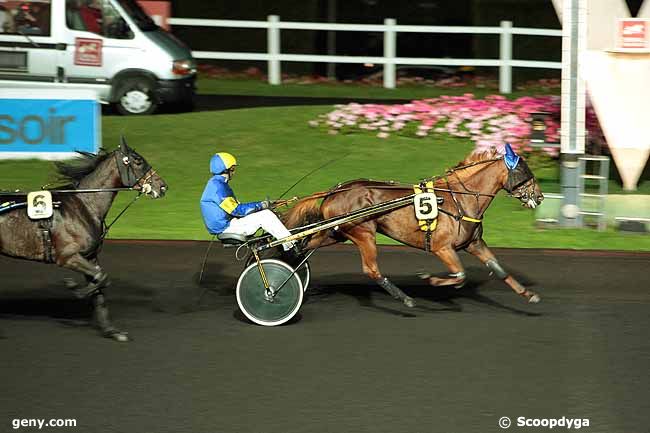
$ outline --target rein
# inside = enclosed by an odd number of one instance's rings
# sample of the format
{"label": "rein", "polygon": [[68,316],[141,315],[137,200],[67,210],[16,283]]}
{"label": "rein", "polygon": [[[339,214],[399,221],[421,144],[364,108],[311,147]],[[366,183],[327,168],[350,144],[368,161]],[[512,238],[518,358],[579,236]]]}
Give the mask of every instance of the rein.
{"label": "rein", "polygon": [[[501,160],[503,158],[494,158],[492,159],[479,161],[452,169],[447,170],[445,175],[435,176],[423,179],[423,182],[434,180],[435,181],[445,179],[449,187],[448,175],[452,174],[459,170],[469,168],[474,166]],[[488,197],[495,198],[495,194],[484,193],[477,191],[471,191],[465,187],[459,177],[459,181],[466,191],[460,191],[448,188],[433,187],[434,191],[450,193],[453,198],[453,194],[468,195],[476,196],[477,201],[479,197]],[[327,191],[317,192],[307,196],[299,197],[299,200],[325,198],[340,193],[353,190],[354,188],[350,187],[338,188],[344,184],[340,184]],[[401,183],[394,181],[381,181],[377,180],[376,182],[380,182],[389,183],[389,185],[374,185],[371,187],[375,189],[396,190],[412,190],[412,184]],[[358,179],[358,181],[376,181],[372,179]],[[454,216],[443,210],[440,209],[442,212]],[[462,214],[461,216],[456,219],[462,219]]]}
{"label": "rein", "polygon": [[108,233],[110,229],[117,221],[128,209],[131,205],[135,203],[142,195],[142,192],[139,192],[136,197],[129,202],[121,212],[115,217],[111,223],[107,225],[103,222],[104,227],[101,237],[100,235],[100,240],[106,239],[105,238]]}

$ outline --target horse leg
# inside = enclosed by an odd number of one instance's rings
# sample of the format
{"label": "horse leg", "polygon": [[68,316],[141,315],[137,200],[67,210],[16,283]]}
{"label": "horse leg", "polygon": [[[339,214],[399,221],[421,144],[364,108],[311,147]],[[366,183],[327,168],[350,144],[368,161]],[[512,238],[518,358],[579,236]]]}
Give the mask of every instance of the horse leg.
{"label": "horse leg", "polygon": [[375,238],[375,234],[357,227],[353,231],[345,233],[346,237],[356,244],[359,249],[361,255],[363,272],[369,277],[377,282],[377,284],[389,293],[393,298],[401,300],[407,307],[413,307],[416,305],[415,301],[395,285],[386,277],[382,276],[378,268],[377,261],[377,250]]}
{"label": "horse leg", "polygon": [[506,272],[499,264],[495,256],[482,239],[478,239],[469,244],[465,251],[467,251],[476,257],[489,268],[490,272],[500,278],[518,294],[526,298],[529,303],[538,303],[541,299],[539,295],[532,291],[528,290],[513,277]]}
{"label": "horse leg", "polygon": [[332,245],[340,242],[346,239],[338,239],[334,236],[328,231],[316,233],[312,238],[311,237],[303,249],[310,250],[323,247]]}
{"label": "horse leg", "polygon": [[94,318],[102,333],[102,335],[108,338],[112,338],[119,342],[126,342],[130,340],[127,333],[121,331],[113,326],[109,318],[109,312],[103,292],[100,290],[95,291],[92,295],[92,301],[94,309]]}
{"label": "horse leg", "polygon": [[61,266],[79,272],[83,273],[87,282],[86,287],[79,287],[75,285],[68,286],[78,298],[90,298],[93,306],[94,319],[103,336],[122,342],[129,341],[128,335],[112,325],[109,316],[109,312],[104,295],[101,289],[109,285],[108,276],[99,265],[96,258],[89,260],[76,253],[56,262]]}
{"label": "horse leg", "polygon": [[446,286],[453,285],[456,289],[461,287],[465,284],[466,276],[463,266],[455,250],[450,247],[444,247],[435,251],[436,256],[440,259],[450,272],[448,278],[442,278],[429,275],[431,274],[422,273],[418,275],[421,278],[427,280],[430,285],[435,286]]}
{"label": "horse leg", "polygon": [[84,274],[87,281],[87,286],[79,288],[75,285],[67,283],[68,287],[72,290],[77,298],[87,298],[91,296],[102,288],[108,286],[108,276],[97,263],[86,259],[78,253],[65,256],[60,255],[57,259],[57,264],[62,267]]}

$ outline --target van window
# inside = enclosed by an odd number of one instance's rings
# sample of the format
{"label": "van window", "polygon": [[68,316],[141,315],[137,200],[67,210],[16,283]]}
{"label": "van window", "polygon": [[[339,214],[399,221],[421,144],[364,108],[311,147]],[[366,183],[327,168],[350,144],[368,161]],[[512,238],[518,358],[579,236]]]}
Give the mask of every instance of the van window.
{"label": "van window", "polygon": [[142,31],[148,31],[157,30],[158,26],[154,22],[140,6],[136,1],[132,0],[118,0],[119,4],[125,11],[129,16]]}
{"label": "van window", "polygon": [[132,39],[134,36],[129,26],[119,13],[108,0],[66,0],[66,24],[69,29],[91,32],[108,38],[117,39]]}
{"label": "van window", "polygon": [[35,36],[49,36],[51,29],[51,0],[41,0],[43,1],[15,2],[0,4],[0,33],[7,34],[19,34]]}

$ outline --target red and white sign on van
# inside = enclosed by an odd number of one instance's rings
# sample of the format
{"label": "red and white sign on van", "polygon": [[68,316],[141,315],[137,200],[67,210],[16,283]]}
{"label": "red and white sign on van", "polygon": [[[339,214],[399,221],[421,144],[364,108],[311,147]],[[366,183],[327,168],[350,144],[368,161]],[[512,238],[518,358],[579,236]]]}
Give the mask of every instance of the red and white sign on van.
{"label": "red and white sign on van", "polygon": [[84,66],[102,66],[102,39],[79,38],[75,38],[75,49],[74,64]]}
{"label": "red and white sign on van", "polygon": [[622,49],[645,50],[649,49],[648,38],[648,20],[641,18],[631,18],[627,19],[620,19],[619,22],[618,48]]}

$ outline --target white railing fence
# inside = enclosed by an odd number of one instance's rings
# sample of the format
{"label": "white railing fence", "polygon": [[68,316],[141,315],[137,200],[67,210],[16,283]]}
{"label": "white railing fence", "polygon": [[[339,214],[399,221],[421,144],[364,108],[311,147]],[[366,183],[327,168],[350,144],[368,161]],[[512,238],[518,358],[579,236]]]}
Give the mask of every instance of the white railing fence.
{"label": "white railing fence", "polygon": [[[561,62],[512,59],[513,35],[544,36],[562,37],[562,30],[513,27],[511,21],[501,21],[500,27],[482,27],[398,25],[395,19],[387,18],[382,25],[321,23],[305,22],[282,22],[277,15],[270,15],[266,21],[171,18],[167,21],[174,26],[224,27],[239,28],[258,28],[267,29],[267,53],[224,52],[210,51],[193,51],[193,56],[197,59],[240,60],[268,61],[268,82],[274,85],[281,84],[281,62],[367,63],[384,64],[383,83],[385,88],[396,88],[396,65],[418,65],[499,67],[499,87],[501,93],[512,93],[512,67],[559,69],[563,68]],[[498,34],[500,38],[500,55],[498,59],[428,58],[398,57],[396,51],[396,43],[397,33],[455,33],[478,34]],[[384,50],[383,56],[347,56],[296,54],[281,54],[281,29],[302,30],[376,32],[383,32]]]}

